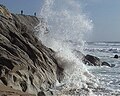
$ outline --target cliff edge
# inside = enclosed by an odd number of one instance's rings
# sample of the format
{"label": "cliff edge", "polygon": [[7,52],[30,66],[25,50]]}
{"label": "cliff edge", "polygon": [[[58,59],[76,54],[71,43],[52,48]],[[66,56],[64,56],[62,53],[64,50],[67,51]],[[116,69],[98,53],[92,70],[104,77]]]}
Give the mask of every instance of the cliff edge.
{"label": "cliff edge", "polygon": [[8,86],[14,89],[19,90],[23,92],[26,92],[34,94],[40,94],[42,93],[52,95],[53,93],[49,91],[49,88],[55,85],[53,84],[59,79],[59,75],[62,73],[63,69],[59,67],[55,58],[54,55],[55,52],[52,49],[48,48],[41,43],[42,42],[38,40],[34,33],[35,32],[34,27],[39,23],[40,23],[37,17],[33,16],[23,15],[17,14],[13,14],[8,11],[3,5],[0,5],[0,85],[3,86],[3,85]]}

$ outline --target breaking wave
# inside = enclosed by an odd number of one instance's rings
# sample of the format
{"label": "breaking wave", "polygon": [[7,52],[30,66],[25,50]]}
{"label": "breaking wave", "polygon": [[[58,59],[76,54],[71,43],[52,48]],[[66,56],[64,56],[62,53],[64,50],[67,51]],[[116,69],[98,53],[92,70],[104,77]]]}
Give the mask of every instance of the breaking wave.
{"label": "breaking wave", "polygon": [[[56,51],[56,57],[59,62],[64,69],[65,76],[63,80],[60,82],[59,83],[56,79],[56,83],[55,88],[57,88],[61,87],[63,89],[61,90],[80,89],[87,89],[88,91],[88,95],[86,96],[94,96],[89,88],[88,89],[89,85],[93,87],[97,87],[96,81],[95,77],[91,74],[89,72],[87,69],[87,68],[82,62],[78,56],[74,53],[76,49],[77,50],[83,53],[84,39],[84,34],[87,34],[85,33],[90,32],[93,27],[92,20],[89,19],[82,11],[81,5],[79,1],[75,0],[44,0],[44,3],[42,9],[41,8],[40,18],[44,17],[43,18],[38,26],[37,30],[39,31],[39,37],[42,41],[47,47],[51,48]],[[62,92],[61,91],[60,88],[58,91]],[[40,24],[43,23],[45,24]]]}

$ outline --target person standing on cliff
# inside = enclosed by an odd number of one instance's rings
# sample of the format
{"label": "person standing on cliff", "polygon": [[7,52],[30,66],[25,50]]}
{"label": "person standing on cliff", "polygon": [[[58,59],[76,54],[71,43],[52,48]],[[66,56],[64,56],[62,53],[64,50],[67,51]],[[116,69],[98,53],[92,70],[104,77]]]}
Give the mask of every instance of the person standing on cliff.
{"label": "person standing on cliff", "polygon": [[23,10],[21,10],[21,15],[23,15]]}
{"label": "person standing on cliff", "polygon": [[34,16],[36,16],[36,12],[35,11]]}

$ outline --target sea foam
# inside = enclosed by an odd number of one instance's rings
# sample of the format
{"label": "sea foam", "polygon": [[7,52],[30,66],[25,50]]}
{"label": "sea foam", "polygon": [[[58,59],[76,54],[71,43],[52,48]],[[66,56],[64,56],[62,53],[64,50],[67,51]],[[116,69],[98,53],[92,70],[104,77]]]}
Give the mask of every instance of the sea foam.
{"label": "sea foam", "polygon": [[[79,44],[79,51],[83,52],[83,45],[84,39],[83,41],[84,34],[91,31],[93,27],[92,20],[89,19],[82,11],[81,5],[79,1],[71,0],[45,0],[40,14],[40,18],[42,17],[44,18],[42,22],[45,24],[41,25],[41,22],[37,27],[39,28],[37,28],[39,32],[39,36],[38,36],[46,46],[53,49],[56,53],[56,58],[61,66],[64,68],[64,72],[65,76],[63,80],[62,79],[61,84],[58,84],[61,82],[56,81],[56,87],[60,85],[64,85],[62,87],[64,90],[68,88],[69,89],[73,89],[88,88],[88,83],[91,84],[93,84],[94,87],[97,86],[97,85],[94,80],[94,76],[88,72],[87,68],[86,67],[82,62],[79,57],[78,57],[75,55],[73,50],[76,49],[77,46],[73,45],[76,44],[74,43]],[[93,95],[89,89],[90,94],[93,96]]]}

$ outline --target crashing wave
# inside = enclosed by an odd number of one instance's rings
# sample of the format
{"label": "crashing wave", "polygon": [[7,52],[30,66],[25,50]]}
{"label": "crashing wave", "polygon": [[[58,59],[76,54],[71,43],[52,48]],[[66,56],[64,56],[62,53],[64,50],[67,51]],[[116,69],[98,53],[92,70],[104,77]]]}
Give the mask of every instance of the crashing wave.
{"label": "crashing wave", "polygon": [[[61,81],[57,81],[56,79],[56,83],[54,87],[49,90],[54,91],[58,94],[77,95],[93,96],[96,94],[93,94],[92,89],[96,89],[98,86],[97,82],[98,84],[99,81],[88,71],[86,66],[84,65],[80,59],[74,52],[76,49],[81,52],[83,52],[84,40],[83,41],[84,34],[85,34],[91,30],[93,26],[92,22],[82,11],[82,9],[79,1],[69,0],[45,0],[40,15],[45,18],[41,21],[45,23],[41,26],[41,24],[40,23],[37,27],[39,34],[38,38],[39,37],[45,45],[51,48],[56,51],[56,58],[61,66],[64,68],[64,77]],[[40,31],[39,29],[43,28]]]}

